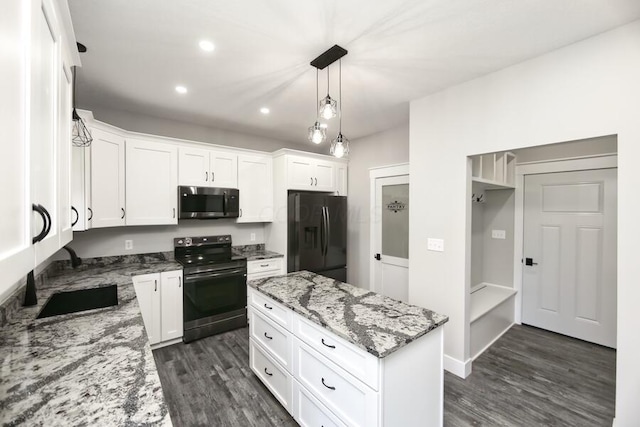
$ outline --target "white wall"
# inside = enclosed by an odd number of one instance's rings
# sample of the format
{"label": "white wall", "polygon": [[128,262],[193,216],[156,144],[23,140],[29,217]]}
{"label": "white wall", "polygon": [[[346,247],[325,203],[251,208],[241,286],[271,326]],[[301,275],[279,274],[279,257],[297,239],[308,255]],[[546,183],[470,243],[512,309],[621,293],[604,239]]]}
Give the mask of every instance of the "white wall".
{"label": "white wall", "polygon": [[[69,244],[81,258],[87,258],[128,254],[173,251],[173,237],[186,237],[231,234],[234,246],[251,244],[264,243],[264,228],[261,223],[249,224],[236,224],[233,219],[219,219],[217,220],[180,220],[179,225],[118,227],[93,229],[81,232],[74,232],[73,241]],[[68,255],[63,250],[55,254],[55,259],[67,259]],[[133,240],[133,250],[125,250],[125,240]],[[255,236],[255,241],[250,240],[252,232]]]}
{"label": "white wall", "polygon": [[325,143],[319,146],[306,142],[306,134],[300,136],[301,144],[231,131],[174,120],[97,106],[93,106],[86,109],[92,111],[95,119],[129,131],[137,132],[195,141],[270,152],[283,148],[287,148],[327,154],[329,150],[329,144]]}
{"label": "white wall", "polygon": [[[616,401],[616,427],[636,426],[640,415],[638,400],[640,393],[640,342],[637,338],[640,325],[637,309],[640,296],[637,242],[640,238],[640,199],[636,195],[640,178],[640,170],[636,164],[640,153],[640,20],[630,24],[536,58],[412,102],[410,116],[411,199],[410,222],[421,226],[413,229],[410,239],[409,300],[451,316],[445,330],[445,362],[448,369],[463,375],[469,355],[468,294],[470,273],[469,262],[471,227],[471,213],[468,155],[507,150],[600,136],[617,134],[619,191],[618,228],[618,335]],[[426,236],[444,238],[445,253],[428,252],[424,243]]]}
{"label": "white wall", "polygon": [[369,284],[369,262],[373,255],[370,249],[370,224],[370,191],[369,168],[400,163],[405,163],[409,161],[409,124],[407,123],[389,130],[352,141],[350,147],[348,177],[348,210],[349,214],[347,250],[348,282],[356,286],[367,288]]}

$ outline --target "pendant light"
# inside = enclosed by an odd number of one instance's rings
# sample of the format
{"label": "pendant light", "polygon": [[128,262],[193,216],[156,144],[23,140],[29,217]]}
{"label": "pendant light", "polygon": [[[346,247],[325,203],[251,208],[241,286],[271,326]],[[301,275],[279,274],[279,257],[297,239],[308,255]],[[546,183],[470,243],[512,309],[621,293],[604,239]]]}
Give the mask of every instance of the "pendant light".
{"label": "pendant light", "polygon": [[330,71],[327,66],[327,96],[320,101],[319,106],[319,114],[323,119],[328,120],[336,116],[337,114],[337,101],[331,98],[329,94],[330,80]]}
{"label": "pendant light", "polygon": [[[308,140],[313,143],[318,144],[323,143],[326,139],[326,129],[322,127],[317,116],[316,120],[313,126],[308,128]],[[318,80],[318,74],[320,70],[316,69],[316,102],[318,99],[318,91],[319,93],[318,85],[319,87]]]}
{"label": "pendant light", "polygon": [[[80,147],[85,147],[89,146],[93,140],[91,134],[84,121],[77,112],[76,107],[76,68],[75,65],[72,69],[73,98],[72,101],[73,105],[72,116],[72,145]],[[78,51],[82,53],[86,52],[86,47],[80,43],[77,43]]]}
{"label": "pendant light", "polygon": [[339,124],[339,131],[337,136],[332,142],[330,148],[330,154],[337,158],[341,158],[347,156],[349,152],[349,140],[342,135],[341,128],[342,117],[343,101],[341,90],[341,58],[339,61]]}

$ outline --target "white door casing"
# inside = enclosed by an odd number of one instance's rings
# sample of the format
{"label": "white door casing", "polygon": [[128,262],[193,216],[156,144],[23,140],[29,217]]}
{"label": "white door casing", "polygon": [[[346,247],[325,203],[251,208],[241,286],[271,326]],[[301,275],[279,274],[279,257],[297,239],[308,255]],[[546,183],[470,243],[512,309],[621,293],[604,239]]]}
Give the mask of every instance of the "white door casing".
{"label": "white door casing", "polygon": [[529,175],[525,176],[524,203],[524,233],[523,258],[532,258],[533,266],[523,265],[523,279],[522,322],[556,332],[610,347],[616,347],[616,313],[617,169],[601,169],[596,170]]}
{"label": "white door casing", "polygon": [[[370,289],[389,297],[403,301],[408,303],[408,275],[409,185],[408,165],[399,165],[370,171],[371,183],[371,266]],[[376,259],[379,253],[380,260]]]}

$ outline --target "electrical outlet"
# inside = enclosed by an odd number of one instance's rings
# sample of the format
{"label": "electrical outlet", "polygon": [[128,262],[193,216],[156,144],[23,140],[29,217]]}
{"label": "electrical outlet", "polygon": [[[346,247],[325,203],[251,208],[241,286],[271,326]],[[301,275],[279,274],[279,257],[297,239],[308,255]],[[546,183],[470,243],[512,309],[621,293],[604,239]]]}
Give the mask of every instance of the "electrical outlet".
{"label": "electrical outlet", "polygon": [[133,241],[131,240],[125,240],[125,250],[132,250],[133,248]]}
{"label": "electrical outlet", "polygon": [[504,230],[492,230],[492,235],[490,236],[494,239],[506,239],[506,231]]}
{"label": "electrical outlet", "polygon": [[427,249],[431,251],[435,251],[442,252],[444,251],[444,240],[442,239],[428,238],[427,243]]}
{"label": "electrical outlet", "polygon": [[250,241],[252,241],[252,242],[256,240],[256,234],[254,233],[250,233]]}

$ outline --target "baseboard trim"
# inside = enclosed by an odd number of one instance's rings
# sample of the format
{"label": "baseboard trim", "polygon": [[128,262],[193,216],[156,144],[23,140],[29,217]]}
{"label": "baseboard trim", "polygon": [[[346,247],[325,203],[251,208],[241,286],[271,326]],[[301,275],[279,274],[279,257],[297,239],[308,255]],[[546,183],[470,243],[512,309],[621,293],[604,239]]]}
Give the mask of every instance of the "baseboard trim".
{"label": "baseboard trim", "polygon": [[501,332],[490,342],[475,355],[472,357],[472,361],[474,361],[483,353],[490,347],[500,338],[513,326],[514,326],[515,322],[513,322]]}
{"label": "baseboard trim", "polygon": [[153,350],[161,348],[182,342],[182,338],[180,337],[174,339],[158,343],[151,345],[151,349]]}
{"label": "baseboard trim", "polygon": [[443,359],[444,363],[444,369],[449,372],[463,379],[467,377],[471,374],[472,362],[470,359],[464,362],[458,360],[452,357],[445,354]]}

